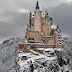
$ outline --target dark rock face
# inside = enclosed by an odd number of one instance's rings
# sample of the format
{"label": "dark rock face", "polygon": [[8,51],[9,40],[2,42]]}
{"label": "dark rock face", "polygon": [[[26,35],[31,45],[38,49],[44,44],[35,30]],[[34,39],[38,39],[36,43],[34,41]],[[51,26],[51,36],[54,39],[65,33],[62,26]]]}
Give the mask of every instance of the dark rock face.
{"label": "dark rock face", "polygon": [[10,40],[5,40],[2,44],[8,43],[9,41]]}
{"label": "dark rock face", "polygon": [[58,63],[62,68],[63,64],[63,59],[62,58],[58,58]]}

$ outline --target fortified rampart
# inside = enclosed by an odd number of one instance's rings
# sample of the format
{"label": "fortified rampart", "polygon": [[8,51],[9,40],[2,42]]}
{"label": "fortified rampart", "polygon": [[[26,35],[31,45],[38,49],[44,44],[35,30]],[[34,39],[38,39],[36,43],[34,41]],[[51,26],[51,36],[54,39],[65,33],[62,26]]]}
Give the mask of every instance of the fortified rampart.
{"label": "fortified rampart", "polygon": [[31,43],[27,43],[23,44],[19,44],[19,51],[23,51],[27,49],[36,48],[62,48],[62,45],[61,44],[57,45],[53,45],[43,44],[39,44],[33,43],[35,44]]}

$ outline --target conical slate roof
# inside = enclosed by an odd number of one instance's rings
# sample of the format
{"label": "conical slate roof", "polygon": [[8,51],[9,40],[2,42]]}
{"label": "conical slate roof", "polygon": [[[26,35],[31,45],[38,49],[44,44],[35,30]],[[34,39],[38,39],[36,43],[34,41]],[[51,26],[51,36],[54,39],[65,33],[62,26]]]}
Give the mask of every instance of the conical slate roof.
{"label": "conical slate roof", "polygon": [[58,30],[59,28],[59,26],[57,25]]}
{"label": "conical slate roof", "polygon": [[37,0],[36,9],[40,9],[38,1]]}

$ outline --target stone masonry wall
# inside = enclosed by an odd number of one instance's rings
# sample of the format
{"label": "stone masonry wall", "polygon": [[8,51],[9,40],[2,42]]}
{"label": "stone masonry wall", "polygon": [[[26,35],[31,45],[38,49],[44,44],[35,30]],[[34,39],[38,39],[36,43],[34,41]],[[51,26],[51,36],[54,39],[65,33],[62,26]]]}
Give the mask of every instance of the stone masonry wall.
{"label": "stone masonry wall", "polygon": [[30,38],[34,38],[35,41],[38,41],[43,39],[43,38],[42,34],[37,31],[27,31],[27,40]]}
{"label": "stone masonry wall", "polygon": [[[45,44],[47,45],[43,44],[44,45],[40,44],[19,44],[19,51],[23,51],[26,50],[26,52],[29,51],[29,46],[31,50],[31,48],[62,48],[62,45],[61,44],[57,45],[49,45]],[[36,47],[34,47],[34,46],[35,46]]]}

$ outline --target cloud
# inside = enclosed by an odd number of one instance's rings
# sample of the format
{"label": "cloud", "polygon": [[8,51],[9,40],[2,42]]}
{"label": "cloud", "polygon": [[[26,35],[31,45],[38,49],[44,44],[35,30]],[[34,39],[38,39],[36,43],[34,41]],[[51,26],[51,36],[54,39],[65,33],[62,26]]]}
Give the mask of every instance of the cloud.
{"label": "cloud", "polygon": [[1,11],[0,9],[0,13],[3,13],[2,9]]}
{"label": "cloud", "polygon": [[[20,8],[24,8],[26,10],[33,10],[35,7],[37,1],[33,0],[0,0],[0,9],[4,11],[2,12],[6,12],[11,11],[12,12],[13,11],[14,12],[18,10]],[[39,0],[39,3],[42,9],[43,8],[54,7],[59,5],[64,2],[69,1],[67,0]],[[24,11],[23,9],[22,12]]]}
{"label": "cloud", "polygon": [[66,33],[62,33],[63,36],[69,38],[71,38],[71,35],[67,34],[69,33],[64,34]]}
{"label": "cloud", "polygon": [[2,17],[4,18],[0,18],[0,22],[10,22],[14,19],[11,17]]}
{"label": "cloud", "polygon": [[26,9],[22,8],[20,8],[19,10],[18,8],[18,13],[29,13],[30,11]]}
{"label": "cloud", "polygon": [[68,3],[72,2],[72,0],[67,0],[67,2],[70,2]]}

